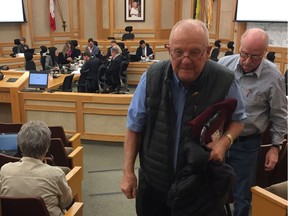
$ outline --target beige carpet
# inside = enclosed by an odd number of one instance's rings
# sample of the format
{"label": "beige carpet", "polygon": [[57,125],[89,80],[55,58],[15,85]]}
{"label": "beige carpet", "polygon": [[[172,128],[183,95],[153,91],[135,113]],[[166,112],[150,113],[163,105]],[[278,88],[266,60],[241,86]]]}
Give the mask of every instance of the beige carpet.
{"label": "beige carpet", "polygon": [[[120,184],[122,176],[123,154],[123,144],[121,143],[98,142],[94,141],[87,141],[83,140],[82,144],[84,148],[84,179],[82,185],[83,190],[84,212],[84,216],[135,216],[135,199],[129,201],[120,190]],[[139,167],[139,161],[135,167]]]}

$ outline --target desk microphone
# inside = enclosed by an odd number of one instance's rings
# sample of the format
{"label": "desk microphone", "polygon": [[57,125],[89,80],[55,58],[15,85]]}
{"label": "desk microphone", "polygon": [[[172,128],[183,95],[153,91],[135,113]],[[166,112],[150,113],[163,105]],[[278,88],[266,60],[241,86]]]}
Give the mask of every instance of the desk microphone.
{"label": "desk microphone", "polygon": [[19,64],[18,67],[19,68],[24,71],[24,70]]}

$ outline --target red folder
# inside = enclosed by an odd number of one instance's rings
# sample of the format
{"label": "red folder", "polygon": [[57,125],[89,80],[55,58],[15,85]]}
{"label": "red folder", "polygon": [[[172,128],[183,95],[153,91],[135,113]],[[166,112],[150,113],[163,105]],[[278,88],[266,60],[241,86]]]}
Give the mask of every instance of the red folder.
{"label": "red folder", "polygon": [[217,139],[221,137],[227,125],[231,120],[231,116],[236,108],[237,104],[237,99],[226,99],[212,105],[204,110],[202,113],[188,123],[191,128],[193,133],[196,140],[197,141],[204,145]]}

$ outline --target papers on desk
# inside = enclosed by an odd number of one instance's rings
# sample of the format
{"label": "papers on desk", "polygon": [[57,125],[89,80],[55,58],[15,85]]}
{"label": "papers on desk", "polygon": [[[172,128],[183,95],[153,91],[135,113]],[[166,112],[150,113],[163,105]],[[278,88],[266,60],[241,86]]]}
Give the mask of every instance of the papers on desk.
{"label": "papers on desk", "polygon": [[73,74],[80,74],[80,72],[81,68],[78,68],[78,69],[70,73]]}

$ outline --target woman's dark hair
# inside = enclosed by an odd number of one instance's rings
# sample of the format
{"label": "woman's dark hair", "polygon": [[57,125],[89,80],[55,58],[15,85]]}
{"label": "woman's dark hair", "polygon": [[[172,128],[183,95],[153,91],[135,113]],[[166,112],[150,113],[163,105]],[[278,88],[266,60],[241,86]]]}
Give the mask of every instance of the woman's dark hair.
{"label": "woman's dark hair", "polygon": [[51,47],[47,48],[49,49],[49,54],[52,60],[53,66],[53,67],[57,65],[58,63],[58,58],[55,53],[57,49],[56,47]]}

